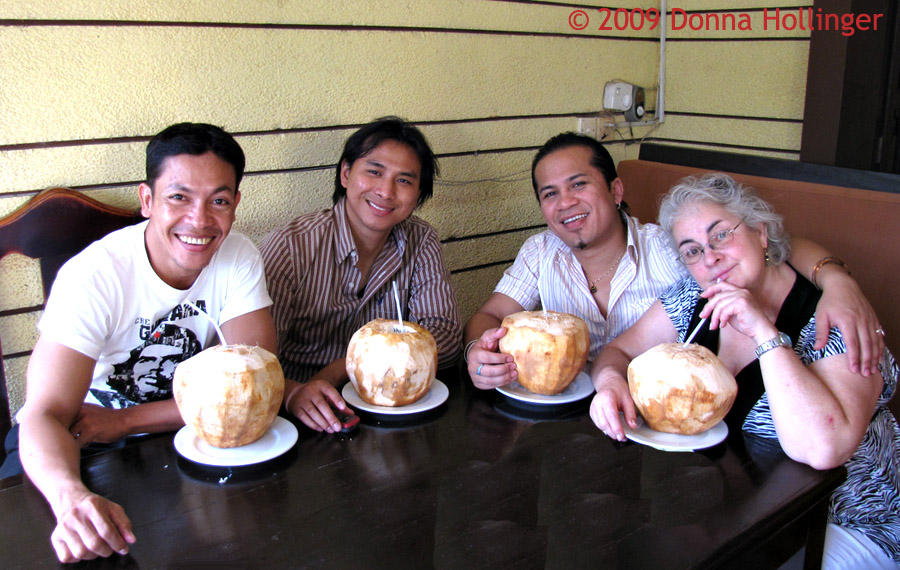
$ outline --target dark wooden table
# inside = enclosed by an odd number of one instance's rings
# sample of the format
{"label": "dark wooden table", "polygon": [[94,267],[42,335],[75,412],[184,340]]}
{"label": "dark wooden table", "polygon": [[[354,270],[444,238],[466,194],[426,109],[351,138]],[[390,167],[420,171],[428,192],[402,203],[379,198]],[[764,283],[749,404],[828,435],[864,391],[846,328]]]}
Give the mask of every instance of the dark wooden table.
{"label": "dark wooden table", "polygon": [[[138,538],[129,555],[87,563],[91,567],[142,568],[566,568],[774,567],[802,544],[810,527],[821,538],[828,495],[844,478],[843,468],[821,473],[790,460],[776,447],[733,433],[725,443],[699,453],[670,453],[631,443],[619,444],[604,437],[589,421],[584,403],[535,419],[533,412],[515,408],[494,392],[480,392],[453,378],[449,402],[412,425],[374,425],[369,417],[350,440],[302,429],[297,447],[279,460],[256,468],[220,472],[194,469],[174,451],[171,434],[151,438],[83,460],[84,478],[91,488],[125,507]],[[13,478],[0,482],[0,557],[3,568],[54,567],[56,560],[48,539],[55,522],[42,497],[29,482]]]}

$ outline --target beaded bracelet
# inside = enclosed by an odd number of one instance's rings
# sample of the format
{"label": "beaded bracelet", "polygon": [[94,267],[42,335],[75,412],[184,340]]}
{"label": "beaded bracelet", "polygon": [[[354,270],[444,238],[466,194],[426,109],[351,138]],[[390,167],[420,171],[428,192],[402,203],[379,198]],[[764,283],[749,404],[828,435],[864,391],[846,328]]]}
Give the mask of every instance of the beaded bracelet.
{"label": "beaded bracelet", "polygon": [[817,281],[817,276],[821,268],[829,263],[833,263],[844,268],[848,275],[851,274],[845,262],[835,256],[826,256],[818,261],[813,268],[811,276],[811,281],[817,288],[821,289]]}

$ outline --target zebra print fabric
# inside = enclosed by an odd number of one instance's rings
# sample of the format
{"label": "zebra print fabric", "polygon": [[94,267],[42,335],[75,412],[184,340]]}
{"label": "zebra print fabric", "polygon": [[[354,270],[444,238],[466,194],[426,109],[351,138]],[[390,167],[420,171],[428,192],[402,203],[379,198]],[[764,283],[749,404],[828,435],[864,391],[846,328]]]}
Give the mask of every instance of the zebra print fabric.
{"label": "zebra print fabric", "polygon": [[[886,405],[896,391],[900,369],[894,357],[885,349],[878,367],[885,382],[870,424],[857,451],[845,465],[848,475],[846,480],[832,495],[828,521],[861,532],[878,545],[896,562],[900,565],[900,427]],[[661,296],[661,301],[668,315],[679,332],[679,339],[684,341],[701,289],[691,277],[675,285]],[[820,350],[812,349],[815,342],[815,321],[812,315],[793,345],[794,351],[804,364],[847,352],[839,329],[831,329],[826,346]],[[745,432],[761,437],[778,439],[765,393],[747,415],[742,426]]]}

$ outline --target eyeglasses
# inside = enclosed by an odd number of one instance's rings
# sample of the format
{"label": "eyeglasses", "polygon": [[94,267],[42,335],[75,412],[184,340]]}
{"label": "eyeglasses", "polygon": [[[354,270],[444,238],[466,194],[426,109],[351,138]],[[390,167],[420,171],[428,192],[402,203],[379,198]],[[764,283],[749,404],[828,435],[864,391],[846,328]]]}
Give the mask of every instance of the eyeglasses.
{"label": "eyeglasses", "polygon": [[[708,235],[708,247],[712,250],[716,250],[729,244],[733,239],[735,230],[743,223],[740,222],[730,229],[720,230],[712,232]],[[678,258],[686,265],[690,265],[698,262],[705,256],[705,247],[694,244],[686,246],[679,251]]]}

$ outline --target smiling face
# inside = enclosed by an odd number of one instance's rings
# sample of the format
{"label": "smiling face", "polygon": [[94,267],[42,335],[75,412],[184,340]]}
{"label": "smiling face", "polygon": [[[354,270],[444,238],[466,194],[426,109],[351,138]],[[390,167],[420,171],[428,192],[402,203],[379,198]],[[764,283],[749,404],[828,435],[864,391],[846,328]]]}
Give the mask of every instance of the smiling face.
{"label": "smiling face", "polygon": [[234,167],[211,152],[200,155],[180,154],[165,158],[161,175],[156,179],[153,190],[145,184],[140,185],[141,213],[150,220],[145,232],[145,244],[151,265],[159,277],[170,286],[183,290],[191,286],[227,236],[235,219],[235,211],[241,196],[236,190],[236,177]]}
{"label": "smiling face", "polygon": [[409,217],[416,206],[419,197],[420,163],[416,153],[408,145],[392,140],[386,140],[351,164],[343,163],[341,167],[341,183],[346,190],[346,206],[347,216],[355,239],[371,240],[373,244],[384,239],[394,226]]}
{"label": "smiling face", "polygon": [[[760,280],[766,269],[765,258],[765,248],[767,244],[767,235],[764,226],[756,228],[749,227],[737,216],[719,205],[707,202],[699,202],[682,208],[672,228],[672,234],[679,252],[692,248],[701,247],[705,250],[698,262],[686,266],[696,281],[704,288],[721,280],[742,288],[752,289]],[[731,240],[714,250],[709,247],[709,236],[736,227]]]}
{"label": "smiling face", "polygon": [[541,210],[550,230],[572,249],[585,249],[595,246],[602,246],[610,241],[624,237],[624,230],[616,206],[622,199],[624,188],[620,179],[615,179],[610,187],[607,183],[602,172],[591,164],[591,150],[583,146],[573,146],[554,151],[547,155],[536,165],[534,173]]}

